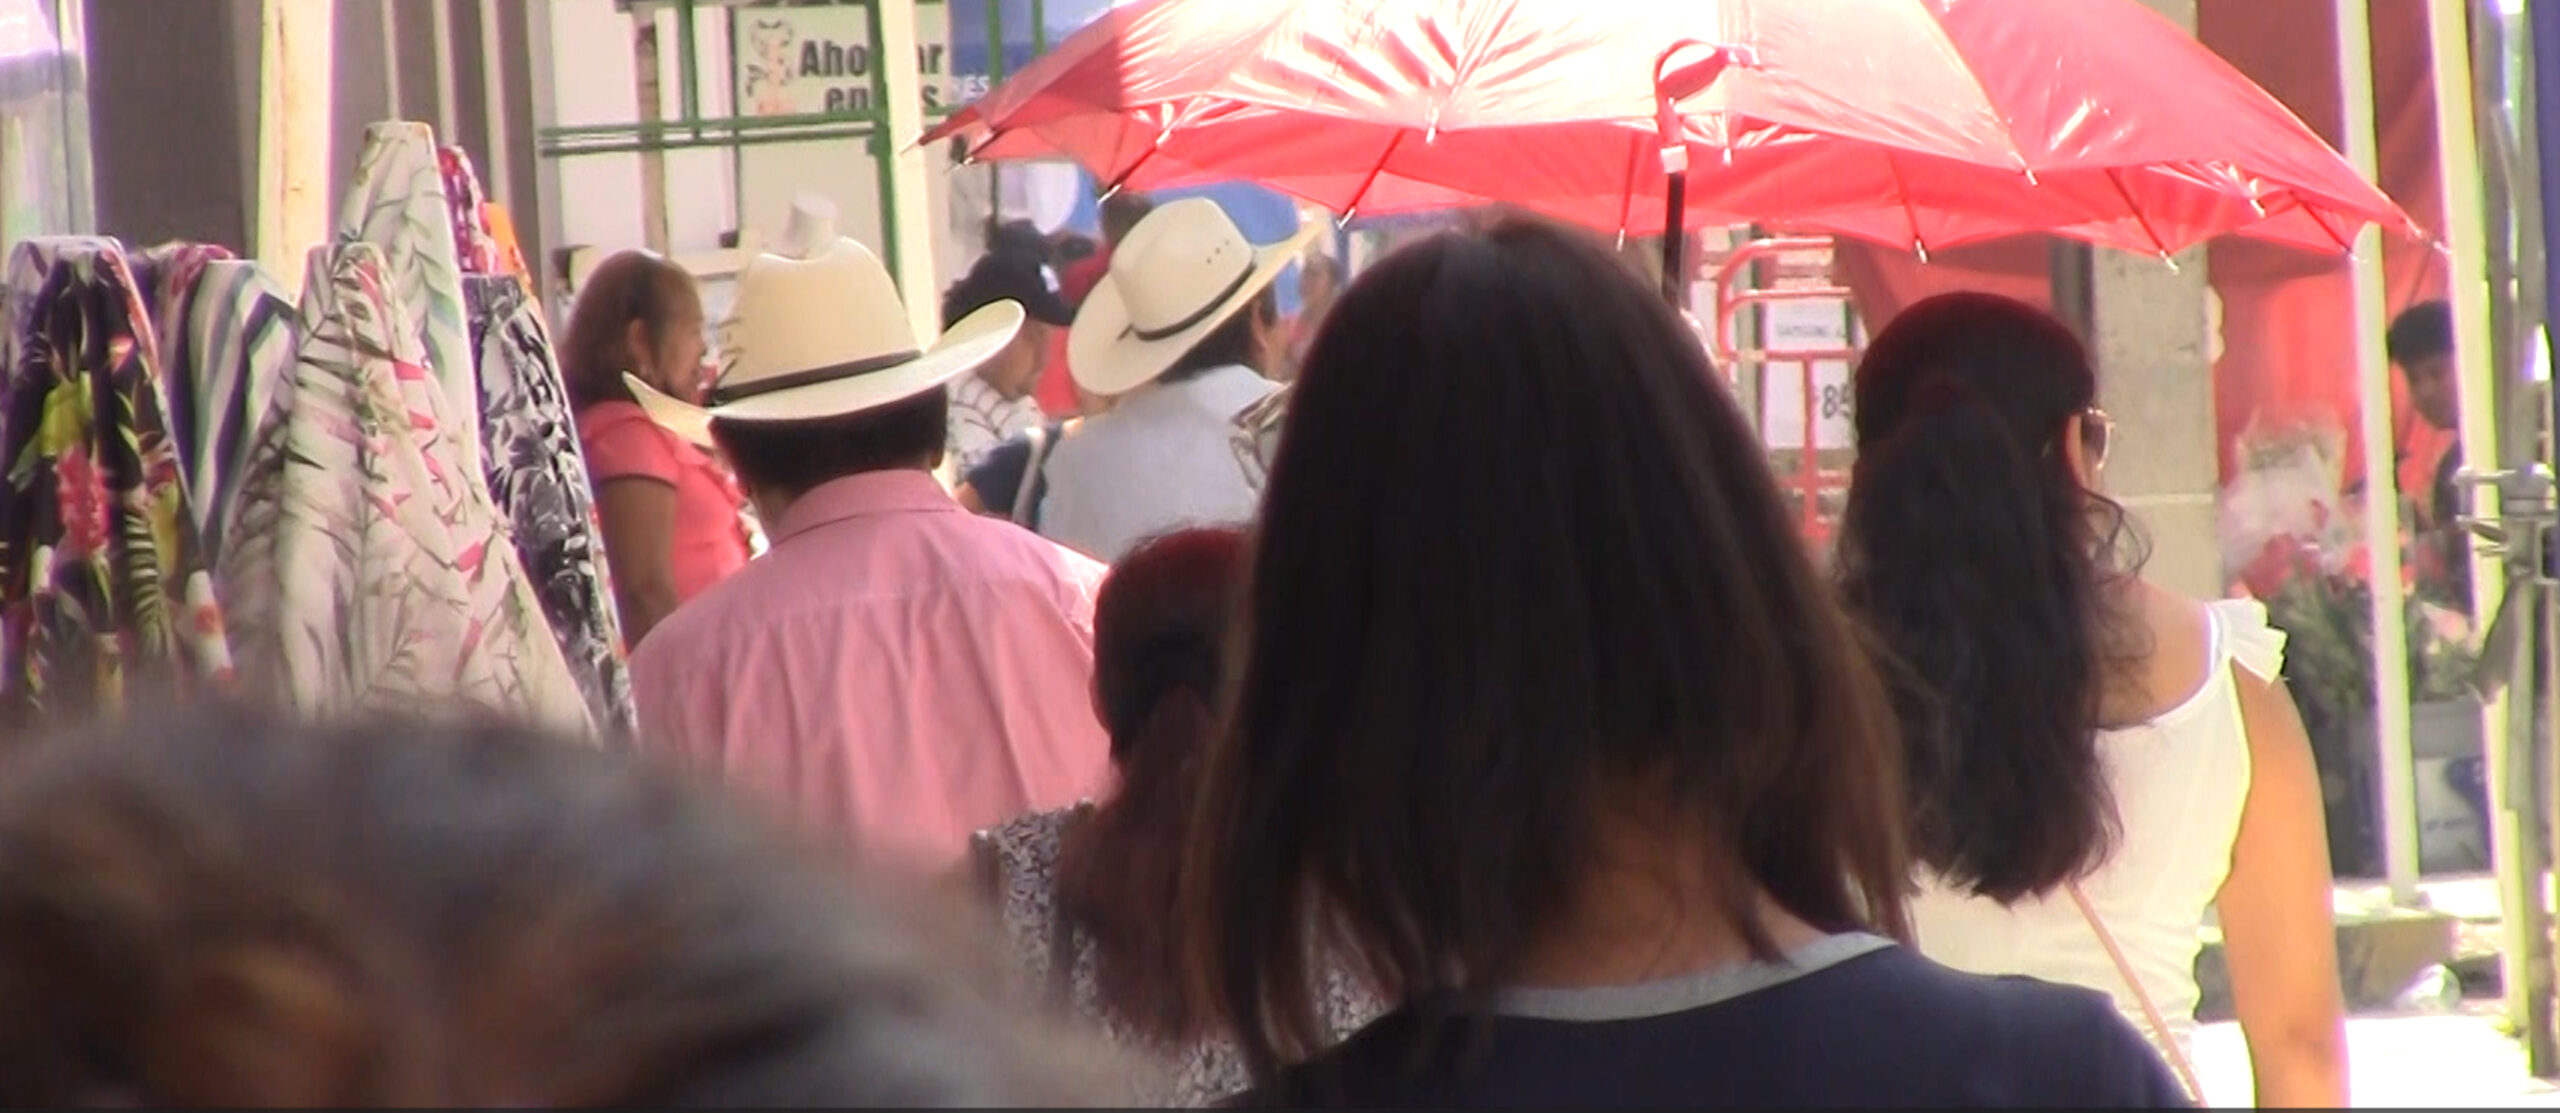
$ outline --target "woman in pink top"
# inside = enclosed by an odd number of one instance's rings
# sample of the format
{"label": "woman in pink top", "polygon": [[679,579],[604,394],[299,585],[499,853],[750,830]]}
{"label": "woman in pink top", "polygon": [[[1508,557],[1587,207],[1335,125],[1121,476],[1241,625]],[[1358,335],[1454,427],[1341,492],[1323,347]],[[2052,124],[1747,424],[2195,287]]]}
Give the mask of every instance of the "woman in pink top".
{"label": "woman in pink top", "polygon": [[704,311],[690,274],[655,254],[633,251],[607,259],[584,284],[571,314],[560,356],[597,502],[622,628],[634,645],[680,604],[740,568],[749,558],[749,541],[740,515],[745,500],[730,475],[711,455],[649,420],[622,379],[626,371],[679,398],[695,397],[702,381]]}

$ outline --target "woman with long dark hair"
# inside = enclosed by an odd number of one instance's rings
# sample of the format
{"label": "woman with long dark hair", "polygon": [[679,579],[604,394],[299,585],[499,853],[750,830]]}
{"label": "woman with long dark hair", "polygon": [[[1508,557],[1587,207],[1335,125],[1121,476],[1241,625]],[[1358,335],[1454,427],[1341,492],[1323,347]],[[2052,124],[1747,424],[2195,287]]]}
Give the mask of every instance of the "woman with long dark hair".
{"label": "woman with long dark hair", "polygon": [[1925,869],[1914,918],[1923,952],[1962,969],[2027,975],[2104,990],[2182,1066],[2199,992],[2193,969],[2208,908],[2219,914],[2239,1019],[2250,1044],[2260,1104],[2340,1106],[2348,1097],[2321,794],[2300,717],[2278,678],[2284,642],[2255,601],[2200,602],[2145,581],[2127,552],[2126,511],[2099,492],[2113,433],[2086,350],[2067,326],[2031,306],[1988,294],[1951,294],[1915,304],[1874,338],[1855,377],[1858,460],[1837,546],[1843,591],[1897,659],[1914,852]]}
{"label": "woman with long dark hair", "polygon": [[[1022,818],[980,836],[976,861],[1027,969],[1056,989],[1069,1005],[1148,1057],[1138,1059],[1137,1097],[1154,1104],[1200,1106],[1233,1094],[1247,1085],[1241,1062],[1182,978],[1181,935],[1172,912],[1205,746],[1212,730],[1243,573],[1245,538],[1233,529],[1194,529],[1140,543],[1105,580],[1096,603],[1094,705],[1110,738],[1117,787],[1106,800]],[[1345,1035],[1378,1013],[1372,997],[1337,970],[1324,985],[1329,1031]]]}
{"label": "woman with long dark hair", "polygon": [[[1539,222],[1508,219],[1409,246],[1368,271],[1341,297],[1310,350],[1266,489],[1231,727],[1212,751],[1182,903],[1197,973],[1255,1069],[1254,1103],[1377,1105],[2176,1105],[2175,1081],[2101,997],[2084,991],[1956,974],[1901,948],[1907,881],[1896,736],[1886,693],[1794,530],[1757,439],[1687,326],[1636,273],[1586,236]],[[1343,945],[1398,1009],[1329,1052],[1309,963]]]}

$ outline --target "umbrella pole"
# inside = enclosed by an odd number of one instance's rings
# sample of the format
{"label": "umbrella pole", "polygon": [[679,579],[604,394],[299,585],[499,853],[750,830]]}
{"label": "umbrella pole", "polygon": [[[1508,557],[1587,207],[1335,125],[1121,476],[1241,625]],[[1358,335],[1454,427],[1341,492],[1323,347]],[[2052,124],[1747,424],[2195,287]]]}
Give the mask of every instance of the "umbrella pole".
{"label": "umbrella pole", "polygon": [[1686,226],[1685,218],[1686,196],[1686,172],[1674,172],[1667,176],[1665,225],[1662,246],[1662,289],[1665,299],[1676,311],[1687,308]]}

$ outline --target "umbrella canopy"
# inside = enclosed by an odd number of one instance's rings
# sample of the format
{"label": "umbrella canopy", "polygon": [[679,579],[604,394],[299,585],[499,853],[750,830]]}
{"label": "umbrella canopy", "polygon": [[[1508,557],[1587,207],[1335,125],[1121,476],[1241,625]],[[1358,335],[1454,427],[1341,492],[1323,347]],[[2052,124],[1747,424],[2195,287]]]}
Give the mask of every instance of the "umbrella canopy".
{"label": "umbrella canopy", "polygon": [[1253,180],[1348,214],[1506,201],[1622,233],[1745,221],[1845,234],[1923,250],[2031,230],[2165,254],[2227,231],[2342,251],[2366,221],[2414,230],[2396,208],[2282,105],[2180,29],[2127,0],[1144,0],[1108,12],[926,137],[961,137],[979,158],[1070,156],[1106,182],[1141,189],[1222,179]]}

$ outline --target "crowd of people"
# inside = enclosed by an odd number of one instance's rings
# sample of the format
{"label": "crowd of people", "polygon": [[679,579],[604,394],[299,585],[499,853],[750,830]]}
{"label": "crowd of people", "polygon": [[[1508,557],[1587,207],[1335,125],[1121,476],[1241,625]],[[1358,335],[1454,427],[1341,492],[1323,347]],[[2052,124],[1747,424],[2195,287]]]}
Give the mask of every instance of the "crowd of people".
{"label": "crowd of people", "polygon": [[[0,789],[0,1102],[38,1104],[813,1104],[2186,1106],[2199,1097],[2189,1059],[2200,925],[2218,919],[2262,1105],[2339,1106],[2349,1096],[2319,788],[2263,608],[2185,598],[2151,583],[2102,475],[2114,440],[2086,349],[2041,310],[1982,294],[1924,301],[1879,331],[1855,378],[1859,463],[1831,567],[1799,535],[1751,425],[1685,319],[1603,243],[1530,217],[1492,217],[1402,248],[1351,279],[1301,237],[1255,245],[1215,203],[1118,197],[1100,248],[1062,269],[1035,245],[1001,241],[942,297],[942,336],[922,344],[883,265],[852,239],[748,267],[705,376],[702,301],[681,269],[638,253],[606,263],[582,290],[562,346],[632,657],[639,726],[623,752],[593,753],[476,719],[297,725],[242,712],[106,728],[21,749]],[[1302,316],[1284,321],[1272,285],[1301,259]],[[1277,452],[1239,452],[1238,433],[1274,420]],[[1058,373],[1074,386],[1073,415],[1039,404]]]}

